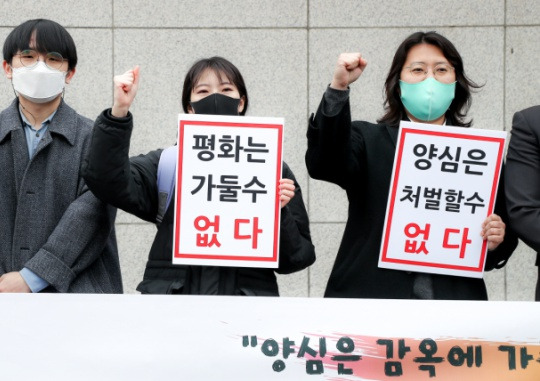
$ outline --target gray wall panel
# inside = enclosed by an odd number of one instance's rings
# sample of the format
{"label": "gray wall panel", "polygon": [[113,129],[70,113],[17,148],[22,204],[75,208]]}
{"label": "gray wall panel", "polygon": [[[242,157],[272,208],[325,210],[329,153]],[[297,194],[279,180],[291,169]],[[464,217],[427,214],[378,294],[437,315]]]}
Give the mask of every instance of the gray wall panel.
{"label": "gray wall panel", "polygon": [[217,1],[211,0],[162,0],[158,2],[141,0],[115,0],[114,4],[115,20],[113,24],[117,27],[158,27],[177,28],[181,27],[210,28],[216,27],[223,28],[262,27],[305,27],[307,23],[307,0],[276,0],[272,1],[240,0]]}
{"label": "gray wall panel", "polygon": [[66,27],[112,27],[112,0],[79,0],[75,2],[63,0],[49,0],[45,1],[35,0],[21,0],[15,1],[4,0],[0,2],[0,25],[14,27],[29,19],[44,18],[52,19]]}
{"label": "gray wall panel", "polygon": [[506,0],[506,21],[508,25],[540,25],[540,2],[536,0]]}
{"label": "gray wall panel", "polygon": [[513,114],[518,111],[523,109],[540,103],[540,75],[538,75],[538,71],[540,56],[540,26],[535,26],[531,27],[508,27],[506,35],[506,76],[505,80],[506,106],[506,125],[510,130]]}
{"label": "gray wall panel", "polygon": [[308,294],[312,297],[322,297],[324,293],[329,276],[332,269],[343,233],[345,227],[345,223],[312,223],[311,227],[313,240],[316,248],[317,259],[314,265],[311,266],[309,283],[310,289]]}
{"label": "gray wall panel", "polygon": [[428,26],[485,25],[502,24],[504,20],[504,0],[480,0],[464,1],[457,4],[452,0],[442,0],[434,2],[427,0],[406,1],[384,0],[367,0],[362,1],[350,0],[335,1],[319,0],[310,0],[310,27],[363,27]]}
{"label": "gray wall panel", "polygon": [[148,257],[148,253],[156,231],[155,226],[148,224],[129,224],[117,223],[116,226],[117,241],[120,254],[120,263],[122,270],[124,289],[124,293],[137,293],[136,288],[138,284],[142,281],[145,265]]}

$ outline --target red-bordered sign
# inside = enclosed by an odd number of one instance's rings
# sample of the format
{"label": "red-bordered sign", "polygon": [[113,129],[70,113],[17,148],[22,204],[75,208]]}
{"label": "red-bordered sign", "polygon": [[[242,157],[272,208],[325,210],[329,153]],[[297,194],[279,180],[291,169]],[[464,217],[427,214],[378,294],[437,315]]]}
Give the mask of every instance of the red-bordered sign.
{"label": "red-bordered sign", "polygon": [[278,184],[281,177],[282,159],[283,119],[200,115],[180,115],[178,141],[179,151],[177,168],[176,189],[180,190],[176,195],[173,264],[182,264],[277,268],[279,255],[279,236],[280,206]]}
{"label": "red-bordered sign", "polygon": [[493,212],[505,146],[506,132],[497,131],[426,125],[402,121],[398,140],[379,262],[379,267],[402,270],[474,277],[483,277],[488,242],[481,239],[480,233],[483,220]]}

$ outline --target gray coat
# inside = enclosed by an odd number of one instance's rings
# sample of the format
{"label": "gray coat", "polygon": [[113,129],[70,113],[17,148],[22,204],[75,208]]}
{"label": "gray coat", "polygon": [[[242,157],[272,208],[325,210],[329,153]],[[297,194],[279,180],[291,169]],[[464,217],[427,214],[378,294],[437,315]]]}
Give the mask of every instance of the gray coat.
{"label": "gray coat", "polygon": [[33,157],[30,161],[17,99],[0,114],[0,274],[20,270],[25,266],[51,284],[43,291],[83,293],[122,293],[122,286],[114,227],[115,210],[96,199],[86,186],[80,174],[81,166],[91,138],[92,121],[79,115],[62,101]]}

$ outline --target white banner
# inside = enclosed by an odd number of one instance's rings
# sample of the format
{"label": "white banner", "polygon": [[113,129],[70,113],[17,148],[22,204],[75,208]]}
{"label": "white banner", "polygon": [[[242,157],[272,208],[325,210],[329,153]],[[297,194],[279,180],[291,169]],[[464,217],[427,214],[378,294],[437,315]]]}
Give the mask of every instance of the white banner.
{"label": "white banner", "polygon": [[173,264],[221,266],[278,268],[280,207],[278,183],[281,178],[283,119],[185,114],[179,114],[177,185],[175,217]]}
{"label": "white banner", "polygon": [[493,212],[504,152],[506,132],[402,122],[400,127],[379,262],[379,267],[401,270],[482,278],[488,242],[481,239],[481,223]]}
{"label": "white banner", "polygon": [[201,380],[447,380],[471,381],[486,380],[540,380],[540,304],[531,302],[469,302],[251,297],[42,294],[0,294],[0,324],[2,331],[0,342],[0,380],[96,381]]}

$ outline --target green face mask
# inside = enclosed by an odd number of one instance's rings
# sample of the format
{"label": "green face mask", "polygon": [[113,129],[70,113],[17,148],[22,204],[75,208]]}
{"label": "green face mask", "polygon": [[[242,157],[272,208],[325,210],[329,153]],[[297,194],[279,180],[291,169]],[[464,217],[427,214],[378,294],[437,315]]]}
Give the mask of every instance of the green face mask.
{"label": "green face mask", "polygon": [[432,121],[437,119],[443,115],[448,109],[455,95],[455,82],[450,84],[445,84],[438,81],[434,77],[429,77],[422,81],[417,83],[408,83],[400,80],[401,100],[407,111],[417,119],[423,121]]}

